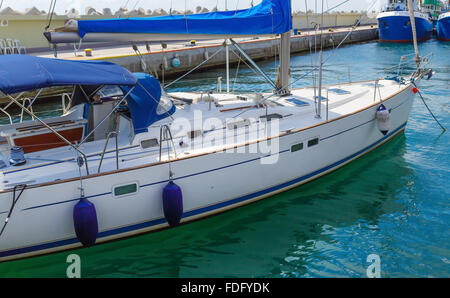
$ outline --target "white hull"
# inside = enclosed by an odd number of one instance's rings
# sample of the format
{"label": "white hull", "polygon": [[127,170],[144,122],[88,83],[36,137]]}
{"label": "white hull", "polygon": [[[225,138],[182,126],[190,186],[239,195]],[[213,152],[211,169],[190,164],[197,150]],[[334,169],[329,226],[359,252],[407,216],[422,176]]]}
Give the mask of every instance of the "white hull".
{"label": "white hull", "polygon": [[[244,205],[292,188],[329,173],[376,148],[404,130],[413,102],[412,85],[398,87],[399,91],[384,100],[383,104],[391,111],[391,129],[385,137],[378,129],[375,114],[380,102],[372,104],[361,109],[309,127],[298,127],[289,132],[282,132],[278,139],[279,143],[278,162],[271,164],[263,164],[259,161],[266,154],[256,153],[203,153],[182,158],[171,163],[175,183],[182,187],[184,214],[181,222],[187,222]],[[141,164],[136,167],[89,176],[82,181],[86,197],[95,204],[99,227],[98,243],[104,242],[168,227],[163,214],[162,201],[162,190],[168,181],[169,166],[167,162],[152,164]],[[72,217],[73,209],[79,198],[79,179],[73,178],[29,187],[25,190],[16,206],[5,231],[0,240],[0,261],[15,259],[81,247],[75,235]],[[112,191],[114,186],[127,184],[135,182],[139,185],[137,194],[114,198]],[[3,222],[11,205],[13,195],[11,191],[0,191],[0,222]],[[304,141],[304,149],[296,152],[291,152],[291,145]],[[317,145],[308,148],[307,141],[318,136],[320,141]]]}

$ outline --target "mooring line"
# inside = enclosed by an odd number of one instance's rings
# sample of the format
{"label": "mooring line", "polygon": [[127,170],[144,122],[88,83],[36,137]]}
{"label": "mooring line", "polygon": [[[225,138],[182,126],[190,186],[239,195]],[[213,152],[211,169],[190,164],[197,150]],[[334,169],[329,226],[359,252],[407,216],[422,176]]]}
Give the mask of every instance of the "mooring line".
{"label": "mooring line", "polygon": [[413,86],[415,86],[420,97],[425,106],[428,110],[431,115],[437,123],[441,128],[444,133],[446,131],[446,129],[438,120],[428,106],[423,97],[419,89],[415,83],[416,82],[412,81]]}
{"label": "mooring line", "polygon": [[[9,220],[17,202],[26,188],[28,186],[25,184],[19,184],[15,186],[14,185],[13,198],[13,199],[11,207],[6,218],[3,226],[0,232],[0,238],[3,233],[9,221]],[[16,199],[16,190],[19,188],[21,188],[20,192]]]}

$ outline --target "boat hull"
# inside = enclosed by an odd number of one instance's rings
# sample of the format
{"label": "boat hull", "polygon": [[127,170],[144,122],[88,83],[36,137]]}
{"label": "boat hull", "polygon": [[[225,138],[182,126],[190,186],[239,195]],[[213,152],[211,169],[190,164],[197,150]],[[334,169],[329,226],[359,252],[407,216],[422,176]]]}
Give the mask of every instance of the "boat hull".
{"label": "boat hull", "polygon": [[[87,198],[94,204],[97,211],[99,232],[97,243],[105,242],[165,228],[169,226],[164,217],[162,198],[163,187],[168,183],[170,170],[174,172],[174,182],[182,188],[184,212],[181,222],[184,223],[244,205],[293,188],[324,175],[339,168],[376,148],[394,137],[405,129],[413,101],[413,87],[409,85],[382,103],[391,111],[391,130],[384,136],[378,129],[375,115],[380,103],[376,103],[360,111],[317,125],[295,131],[286,132],[273,140],[279,141],[279,150],[271,155],[277,158],[277,163],[261,163],[268,154],[218,151],[187,157],[171,162],[170,167],[168,163],[160,163],[90,176],[83,179],[83,187]],[[0,261],[4,261],[82,247],[76,236],[72,220],[73,207],[79,200],[79,179],[70,179],[27,188],[18,202],[0,243]],[[4,220],[10,207],[13,195],[12,191],[0,192],[0,222]],[[135,182],[138,186],[135,194],[122,196],[116,196],[113,190],[115,186],[127,185]],[[304,142],[304,150],[291,152],[292,145]],[[308,140],[317,138],[320,142],[308,148]],[[251,144],[246,144],[242,149],[248,148]]]}
{"label": "boat hull", "polygon": [[[408,43],[413,42],[413,37],[409,13],[407,12],[386,12],[378,15],[379,39],[380,42],[397,43]],[[430,39],[433,31],[433,26],[432,21],[422,14],[415,12],[415,22],[418,42],[422,42]]]}
{"label": "boat hull", "polygon": [[450,12],[448,12],[440,16],[439,20],[438,20],[436,28],[437,28],[437,39],[444,41],[450,41]]}

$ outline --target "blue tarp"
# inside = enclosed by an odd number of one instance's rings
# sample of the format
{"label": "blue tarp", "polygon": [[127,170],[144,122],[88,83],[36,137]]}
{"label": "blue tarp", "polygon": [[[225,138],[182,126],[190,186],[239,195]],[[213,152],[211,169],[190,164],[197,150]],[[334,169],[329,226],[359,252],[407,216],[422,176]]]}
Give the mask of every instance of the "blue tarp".
{"label": "blue tarp", "polygon": [[277,34],[285,33],[292,29],[292,21],[290,4],[290,0],[263,0],[260,4],[249,9],[206,13],[189,15],[175,15],[145,18],[126,18],[78,21],[78,29],[81,39],[88,33],[125,33],[168,34],[236,35],[254,35]]}
{"label": "blue tarp", "polygon": [[5,55],[0,57],[0,90],[6,94],[10,94],[42,88],[56,86],[79,85],[119,85],[132,86],[137,83],[137,79],[126,69],[118,65],[109,62],[79,61],[63,60],[37,57],[25,55]]}
{"label": "blue tarp", "polygon": [[[167,117],[175,112],[175,108],[174,104],[169,111],[158,116],[157,109],[161,98],[162,90],[159,81],[155,78],[148,74],[142,73],[133,73],[139,82],[127,97],[127,101],[133,123],[134,132],[137,134],[143,132],[147,132],[150,125],[157,121]],[[131,88],[129,87],[122,87],[123,93],[128,93]]]}

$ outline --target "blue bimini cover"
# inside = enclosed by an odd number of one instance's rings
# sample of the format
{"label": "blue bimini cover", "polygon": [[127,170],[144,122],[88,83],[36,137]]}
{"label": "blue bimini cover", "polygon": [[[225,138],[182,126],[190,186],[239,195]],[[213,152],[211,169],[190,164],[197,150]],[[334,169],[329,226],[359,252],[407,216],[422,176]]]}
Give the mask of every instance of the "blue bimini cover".
{"label": "blue bimini cover", "polygon": [[279,34],[287,32],[292,29],[292,22],[290,0],[263,0],[260,4],[249,9],[206,13],[189,15],[174,15],[157,17],[141,18],[126,18],[95,20],[82,20],[78,21],[78,34],[82,38],[89,33],[130,33],[153,34],[191,34],[214,35],[256,35]]}
{"label": "blue bimini cover", "polygon": [[[138,83],[128,96],[127,98],[127,102],[131,115],[135,134],[147,132],[150,125],[157,121],[165,118],[174,113],[176,108],[173,104],[170,109],[170,110],[164,113],[158,114],[157,109],[161,99],[162,91],[161,85],[157,79],[150,75],[145,73],[133,73],[138,80]],[[131,87],[123,86],[122,89],[127,94],[131,89]]]}
{"label": "blue bimini cover", "polygon": [[120,66],[109,62],[59,60],[61,59],[43,58],[25,55],[5,55],[0,57],[0,90],[5,94],[10,94],[37,89],[56,86],[81,85],[118,85],[133,86],[138,82],[132,73]]}

